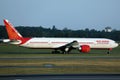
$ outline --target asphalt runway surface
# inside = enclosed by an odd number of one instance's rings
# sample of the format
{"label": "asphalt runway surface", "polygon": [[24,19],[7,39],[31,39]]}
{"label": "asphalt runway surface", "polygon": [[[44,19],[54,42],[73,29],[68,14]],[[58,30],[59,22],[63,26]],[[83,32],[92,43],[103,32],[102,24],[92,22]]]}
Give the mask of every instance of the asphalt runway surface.
{"label": "asphalt runway surface", "polygon": [[40,56],[38,57],[12,57],[0,58],[0,60],[28,60],[31,59],[29,60],[33,59],[31,60],[40,59],[120,59],[119,55],[118,57],[116,56]]}
{"label": "asphalt runway surface", "polygon": [[52,75],[54,74],[50,75],[52,74],[44,74],[46,75],[42,74],[44,75],[2,75],[0,76],[0,80],[120,80],[120,74],[57,74],[59,75],[56,74]]}

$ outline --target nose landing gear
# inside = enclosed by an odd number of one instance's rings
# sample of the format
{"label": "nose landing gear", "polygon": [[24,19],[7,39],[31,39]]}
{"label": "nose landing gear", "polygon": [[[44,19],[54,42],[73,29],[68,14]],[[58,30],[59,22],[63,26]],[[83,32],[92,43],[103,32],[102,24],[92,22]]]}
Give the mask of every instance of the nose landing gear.
{"label": "nose landing gear", "polygon": [[112,49],[113,48],[109,48],[107,54],[110,54],[110,52]]}

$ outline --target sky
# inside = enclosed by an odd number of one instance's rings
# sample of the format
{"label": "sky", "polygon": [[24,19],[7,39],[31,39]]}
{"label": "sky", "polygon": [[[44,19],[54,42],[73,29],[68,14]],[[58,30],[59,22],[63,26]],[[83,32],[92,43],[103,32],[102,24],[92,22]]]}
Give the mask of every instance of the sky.
{"label": "sky", "polygon": [[15,26],[42,26],[46,28],[52,28],[53,24],[54,25],[59,29],[64,29],[66,26],[66,28],[76,30],[88,28],[91,29],[102,30],[106,27],[109,26],[113,28],[111,29],[115,29],[120,30],[120,0],[0,0],[0,25],[3,25],[3,19],[7,19]]}

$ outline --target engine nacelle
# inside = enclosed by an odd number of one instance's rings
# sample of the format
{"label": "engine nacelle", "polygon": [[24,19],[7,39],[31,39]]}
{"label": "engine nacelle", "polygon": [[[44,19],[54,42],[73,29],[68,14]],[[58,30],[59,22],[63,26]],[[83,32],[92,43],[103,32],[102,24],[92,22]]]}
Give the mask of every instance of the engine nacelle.
{"label": "engine nacelle", "polygon": [[80,52],[86,53],[90,52],[90,46],[88,45],[84,45],[80,46],[80,50],[79,48]]}

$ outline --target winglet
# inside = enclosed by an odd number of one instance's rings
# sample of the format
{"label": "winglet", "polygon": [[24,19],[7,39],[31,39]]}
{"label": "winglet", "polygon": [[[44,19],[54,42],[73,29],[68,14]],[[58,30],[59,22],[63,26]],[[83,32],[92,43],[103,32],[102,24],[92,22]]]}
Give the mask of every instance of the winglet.
{"label": "winglet", "polygon": [[23,38],[22,37],[20,34],[12,25],[8,20],[4,19],[4,24],[5,24],[8,35],[8,36],[10,40],[15,40]]}

